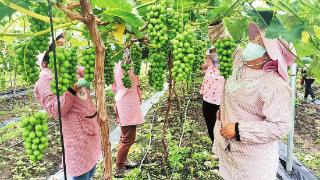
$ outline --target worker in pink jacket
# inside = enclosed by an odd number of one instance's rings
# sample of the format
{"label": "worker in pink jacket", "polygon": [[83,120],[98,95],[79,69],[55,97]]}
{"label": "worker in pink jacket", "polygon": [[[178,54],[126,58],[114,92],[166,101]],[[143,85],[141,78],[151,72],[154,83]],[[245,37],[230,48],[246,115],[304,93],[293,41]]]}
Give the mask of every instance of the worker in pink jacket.
{"label": "worker in pink jacket", "polygon": [[[64,142],[67,175],[72,176],[74,180],[89,180],[94,174],[96,164],[101,154],[100,145],[100,133],[97,121],[97,114],[95,106],[90,96],[89,90],[87,89],[88,83],[82,78],[84,74],[83,72],[84,68],[78,68],[78,82],[60,97],[62,121],[62,130]],[[54,119],[58,118],[57,96],[53,94],[50,88],[50,83],[53,79],[53,73],[48,67],[49,61],[40,56],[38,63],[41,69],[39,80],[35,83],[35,96],[37,100],[47,113],[51,115]]]}
{"label": "worker in pink jacket", "polygon": [[220,75],[218,60],[218,58],[215,47],[211,47],[208,51],[206,55],[206,60],[204,64],[202,66],[203,71],[204,69],[205,74],[202,85],[201,84],[200,93],[203,98],[203,107],[202,105],[203,115],[207,126],[208,134],[213,144],[214,140],[214,135],[213,133],[214,127],[216,120],[216,116],[220,106],[224,85],[225,80],[223,76]]}
{"label": "worker in pink jacket", "polygon": [[[115,177],[118,178],[123,177],[125,168],[133,168],[138,165],[127,161],[127,157],[130,147],[134,144],[135,140],[136,132],[137,125],[142,124],[144,121],[143,116],[140,105],[142,100],[141,95],[138,76],[134,74],[131,69],[129,73],[132,84],[131,88],[125,88],[122,82],[122,79],[124,72],[121,67],[121,64],[125,61],[120,61],[115,64],[114,72],[115,82],[112,88],[115,93],[115,108],[117,116],[117,122],[121,128],[121,133],[120,142],[116,157],[116,166]],[[130,52],[126,49],[124,56],[130,59]]]}

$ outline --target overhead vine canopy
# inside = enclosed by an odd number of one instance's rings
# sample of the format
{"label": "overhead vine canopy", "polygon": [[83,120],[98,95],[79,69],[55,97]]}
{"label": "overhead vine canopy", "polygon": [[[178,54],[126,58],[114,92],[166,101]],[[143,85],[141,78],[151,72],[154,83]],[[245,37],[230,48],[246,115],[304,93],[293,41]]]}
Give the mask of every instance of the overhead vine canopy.
{"label": "overhead vine canopy", "polygon": [[[207,26],[212,22],[223,18],[227,26],[234,39],[239,40],[245,40],[247,31],[246,28],[250,21],[254,21],[266,28],[266,36],[270,38],[275,38],[280,37],[288,41],[293,43],[297,50],[300,64],[311,63],[311,71],[319,80],[319,74],[314,68],[319,66],[318,54],[320,49],[319,42],[320,35],[319,14],[319,3],[315,0],[287,0],[283,1],[275,0],[256,1],[240,0],[229,0],[225,1],[213,0],[172,0],[175,11],[185,13],[189,20],[188,24],[192,25],[195,30],[199,32],[202,36],[206,36]],[[148,11],[147,7],[157,1],[145,0],[130,1],[124,0],[90,0],[94,8],[93,12],[99,19],[99,27],[104,39],[110,39],[115,42],[121,42],[124,29],[128,32],[133,33],[136,37],[140,37],[144,34],[141,30],[146,23],[144,17]],[[0,33],[1,39],[11,46],[13,46],[28,37],[40,36],[49,33],[49,28],[39,29],[31,29],[32,19],[38,19],[48,25],[49,19],[46,12],[38,12],[33,8],[36,3],[48,3],[42,0],[34,1],[0,0]],[[79,15],[81,10],[78,5],[77,1],[52,1],[55,3],[54,14],[55,29],[69,29],[73,32],[80,32],[81,35],[88,39],[88,32],[80,22],[83,20]],[[75,38],[70,35],[70,42],[77,45],[84,45],[88,41],[83,41],[82,37]],[[312,61],[308,61],[311,57]],[[113,32],[113,37],[110,32]]]}

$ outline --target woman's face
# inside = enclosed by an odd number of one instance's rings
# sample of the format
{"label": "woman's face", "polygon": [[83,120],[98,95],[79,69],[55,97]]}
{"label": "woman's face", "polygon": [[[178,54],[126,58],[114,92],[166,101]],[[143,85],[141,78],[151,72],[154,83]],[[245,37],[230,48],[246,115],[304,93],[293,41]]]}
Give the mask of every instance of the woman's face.
{"label": "woman's face", "polygon": [[57,41],[57,45],[59,46],[63,46],[65,42],[65,39],[63,38],[59,38]]}
{"label": "woman's face", "polygon": [[44,62],[43,60],[42,65],[43,68],[48,68],[48,62]]}

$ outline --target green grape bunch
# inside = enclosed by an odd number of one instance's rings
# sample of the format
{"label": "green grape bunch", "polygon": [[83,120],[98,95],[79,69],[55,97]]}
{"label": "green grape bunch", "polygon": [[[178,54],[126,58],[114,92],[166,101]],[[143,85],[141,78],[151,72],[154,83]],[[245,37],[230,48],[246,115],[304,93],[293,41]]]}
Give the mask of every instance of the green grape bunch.
{"label": "green grape bunch", "polygon": [[132,44],[131,47],[130,53],[131,60],[133,64],[133,70],[135,75],[139,75],[141,70],[142,58],[142,51],[141,47],[137,44]]}
{"label": "green grape bunch", "polygon": [[23,79],[25,82],[33,84],[38,80],[40,71],[38,66],[36,63],[37,60],[35,54],[37,53],[33,45],[32,47],[29,43],[25,42],[22,42],[24,43],[20,43],[17,47],[16,57],[17,59],[17,72],[23,75]]}
{"label": "green grape bunch", "polygon": [[[48,39],[49,34],[48,33],[46,34],[32,37],[31,40],[30,44],[37,52],[35,55],[46,50],[48,48],[49,44],[49,37]],[[37,32],[45,30],[49,28],[49,23],[41,21],[41,20],[31,17],[29,19],[30,26],[30,30],[33,32]],[[45,16],[47,16],[47,11],[48,13],[47,6],[45,3],[38,2],[36,6],[33,6],[33,7],[32,11],[38,14]]]}
{"label": "green grape bunch", "polygon": [[113,59],[112,58],[112,51],[111,47],[109,43],[108,42],[106,46],[105,57],[104,69],[105,81],[107,85],[109,85],[114,83],[114,69],[115,63]]}
{"label": "green grape bunch", "polygon": [[218,39],[215,44],[215,48],[216,46],[219,62],[219,67],[220,75],[224,76],[225,79],[229,78],[229,77],[232,73],[233,59],[232,57],[236,48],[236,44],[234,40],[231,38],[224,38],[222,39]]}
{"label": "green grape bunch", "polygon": [[185,81],[190,81],[193,76],[192,76],[194,64],[196,59],[195,53],[193,45],[196,41],[196,37],[193,31],[185,31],[184,33],[178,34],[174,40],[172,40],[173,46],[174,47],[173,54],[174,58],[173,59],[173,65],[172,74],[175,81],[182,81],[187,80]]}
{"label": "green grape bunch", "polygon": [[167,31],[168,29],[166,25],[166,14],[165,16],[166,11],[165,7],[164,7],[159,4],[155,5],[152,5],[147,7],[148,11],[149,11],[146,15],[146,19],[148,22],[147,31],[151,41],[151,47],[156,48],[160,48],[164,46],[167,42],[169,39]]}
{"label": "green grape bunch", "polygon": [[[45,22],[35,18],[31,17],[29,19],[30,26],[30,30],[33,32],[36,32],[45,30],[49,28],[49,23]],[[48,16],[48,11],[46,3],[39,2],[35,5],[37,6],[32,6],[32,11],[36,13],[44,16]]]}
{"label": "green grape bunch", "polygon": [[23,143],[25,150],[26,153],[29,159],[34,163],[43,159],[43,156],[47,147],[48,147],[48,117],[46,113],[42,112],[37,112],[32,115],[23,117],[22,116],[20,123],[21,128],[23,129],[22,134],[23,139],[24,143]]}
{"label": "green grape bunch", "polygon": [[181,30],[184,28],[181,28],[184,23],[185,25],[188,21],[189,14],[179,12],[174,10],[173,8],[169,7],[168,6],[166,13],[166,25],[167,23],[169,33],[168,34],[170,40],[175,38],[178,33],[181,33]]}
{"label": "green grape bunch", "polygon": [[36,55],[40,52],[43,52],[47,50],[49,45],[49,39],[48,37],[43,35],[44,36],[36,36],[31,38],[30,42],[30,46],[32,46],[35,50],[36,51],[35,55]]}
{"label": "green grape bunch", "polygon": [[[56,57],[58,76],[58,87],[59,95],[63,95],[63,93],[67,91],[69,87],[72,87],[77,81],[76,75],[77,65],[77,59],[76,57],[77,53],[77,49],[78,48],[74,47],[70,49],[71,50],[60,47],[56,49]],[[51,89],[54,94],[57,94],[57,91],[55,79],[55,75],[53,72],[53,78],[51,82]],[[49,67],[54,73],[54,62],[50,62],[52,63],[49,63]],[[50,59],[53,59],[53,54],[51,51],[50,55]]]}
{"label": "green grape bunch", "polygon": [[85,67],[85,73],[84,77],[88,82],[92,82],[94,79],[95,61],[96,56],[95,53],[95,48],[94,50],[93,46],[82,51],[82,60],[81,65]]}
{"label": "green grape bunch", "polygon": [[164,75],[165,77],[165,70],[167,65],[166,58],[166,53],[163,51],[159,51],[158,53],[155,49],[151,49],[151,54],[149,57],[148,61],[150,62],[151,66],[149,70],[149,83],[155,90],[159,91],[163,89],[163,85],[165,80]]}
{"label": "green grape bunch", "polygon": [[125,88],[131,88],[132,84],[130,77],[131,65],[131,64],[124,63],[120,65],[122,66],[121,67],[124,72],[123,74],[122,81],[123,84]]}
{"label": "green grape bunch", "polygon": [[204,40],[197,40],[193,47],[194,47],[195,56],[196,56],[193,68],[194,72],[199,71],[200,69],[201,64],[203,64],[205,59],[205,56],[207,48],[207,42]]}

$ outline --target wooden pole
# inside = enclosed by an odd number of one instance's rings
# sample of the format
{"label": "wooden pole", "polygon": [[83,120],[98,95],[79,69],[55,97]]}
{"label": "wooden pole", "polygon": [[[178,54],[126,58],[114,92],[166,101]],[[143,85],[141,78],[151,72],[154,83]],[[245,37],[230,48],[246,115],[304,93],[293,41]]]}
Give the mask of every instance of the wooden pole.
{"label": "wooden pole", "polygon": [[105,48],[104,44],[101,37],[97,24],[97,20],[95,16],[92,11],[92,8],[88,0],[80,0],[80,4],[82,12],[82,17],[84,18],[84,22],[88,28],[93,41],[93,43],[96,49],[95,75],[95,87],[97,103],[97,107],[98,121],[100,127],[101,133],[101,139],[102,153],[104,157],[104,171],[103,180],[110,180],[112,175],[111,156],[111,147],[109,139],[109,130],[108,117],[107,112],[105,106],[105,89],[104,70]]}

